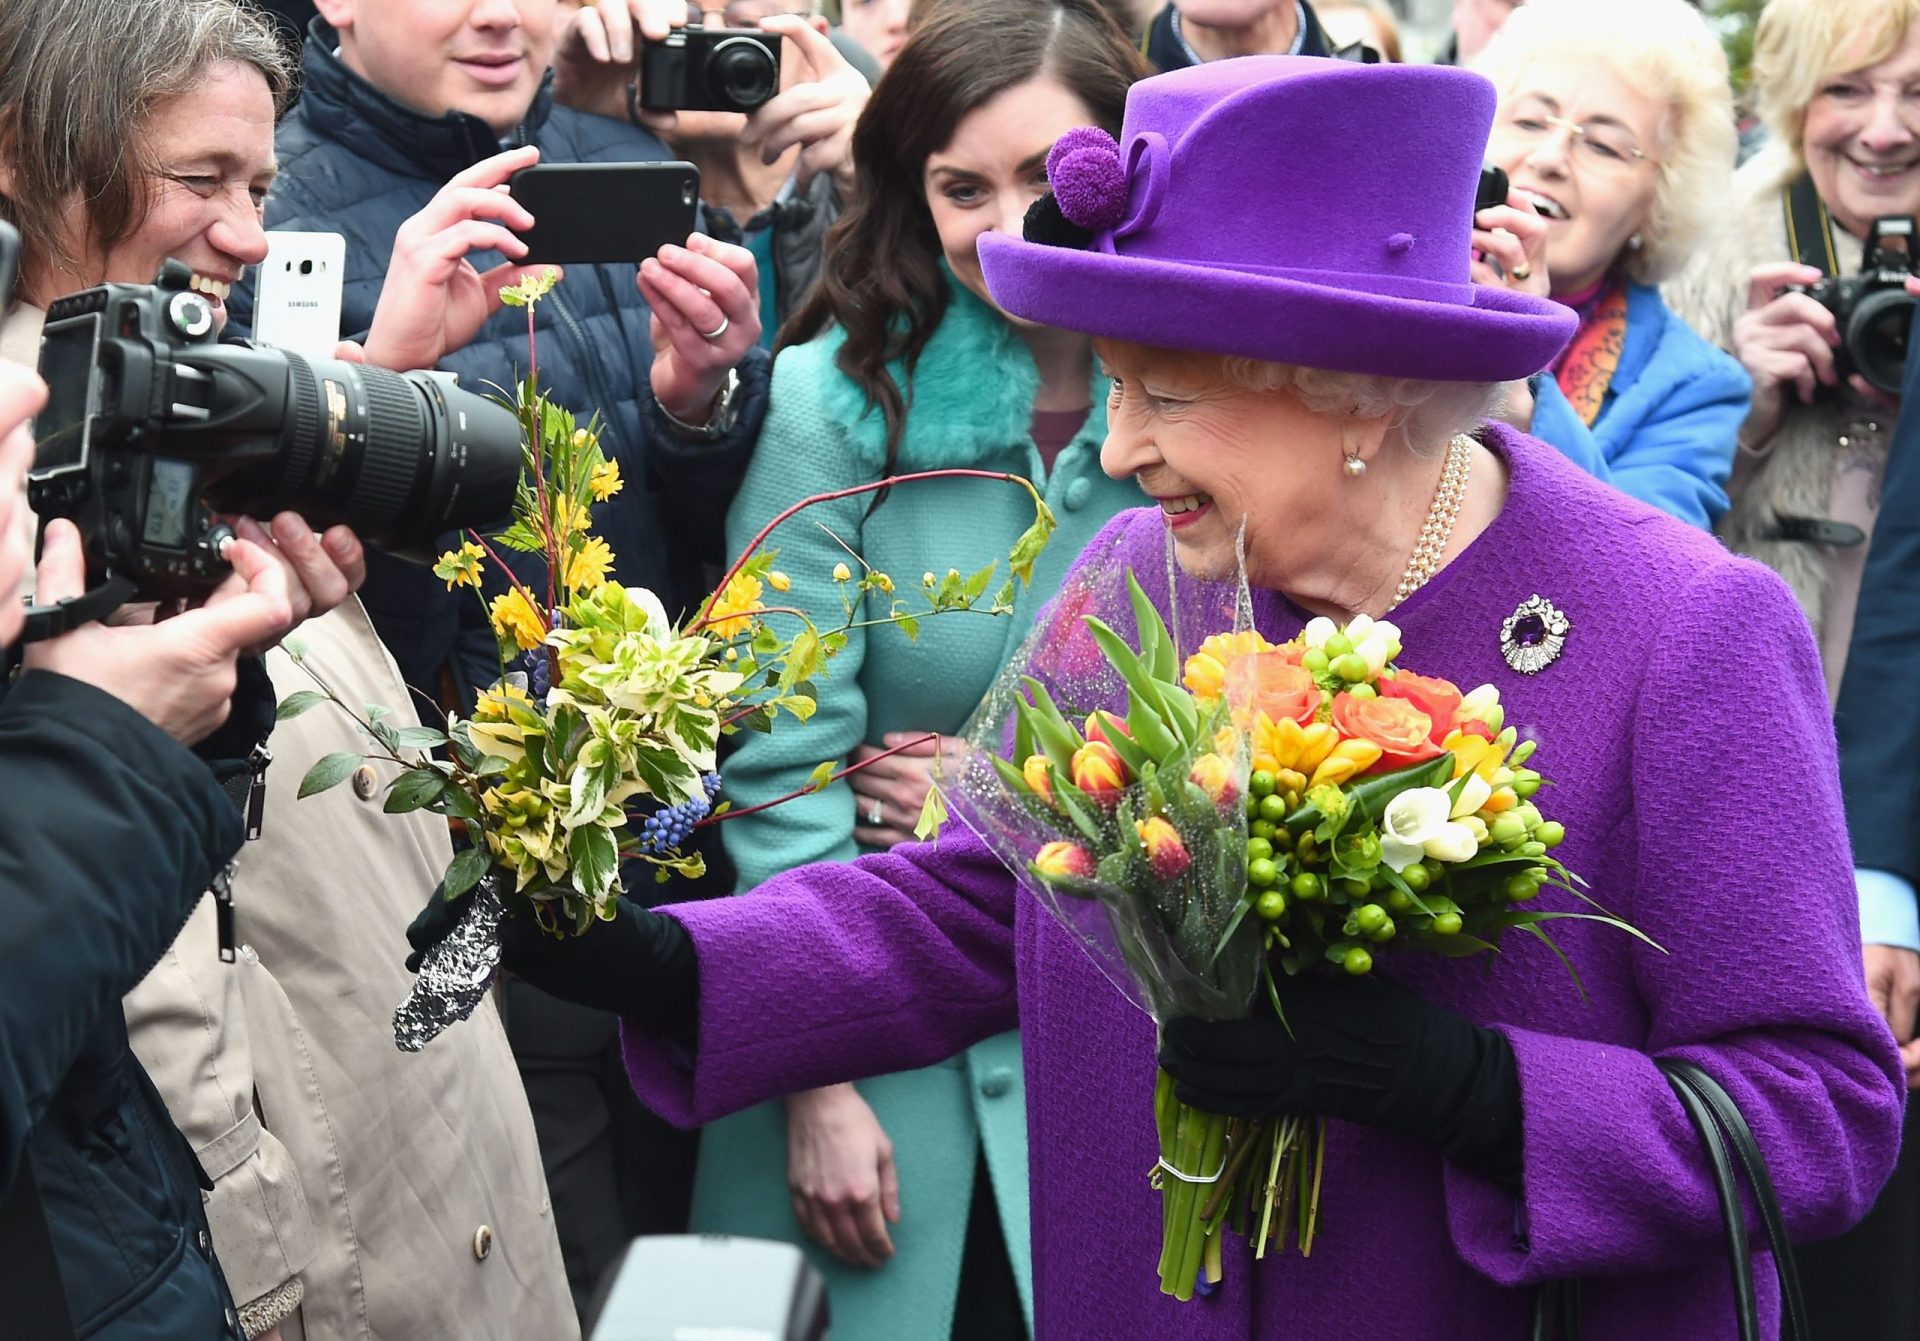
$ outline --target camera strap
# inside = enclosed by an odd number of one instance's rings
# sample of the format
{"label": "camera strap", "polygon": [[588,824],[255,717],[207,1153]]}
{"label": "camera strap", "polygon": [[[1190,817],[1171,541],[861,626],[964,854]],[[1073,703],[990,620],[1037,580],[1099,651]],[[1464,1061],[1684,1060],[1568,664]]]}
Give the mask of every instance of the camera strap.
{"label": "camera strap", "polygon": [[1803,173],[1782,191],[1784,218],[1789,249],[1798,263],[1819,269],[1826,276],[1838,276],[1840,269],[1834,246],[1831,218],[1809,174]]}
{"label": "camera strap", "polygon": [[30,604],[27,608],[25,627],[17,642],[19,646],[59,636],[83,624],[103,619],[133,599],[139,589],[132,580],[122,575],[113,575],[100,585],[78,596],[65,598],[52,605]]}

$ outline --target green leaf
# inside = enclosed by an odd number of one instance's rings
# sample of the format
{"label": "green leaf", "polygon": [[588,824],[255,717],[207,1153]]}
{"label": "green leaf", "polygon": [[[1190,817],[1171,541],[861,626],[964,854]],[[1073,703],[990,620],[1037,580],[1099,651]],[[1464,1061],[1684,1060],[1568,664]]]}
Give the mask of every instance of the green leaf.
{"label": "green leaf", "polygon": [[1057,525],[1054,515],[1049,507],[1029,485],[1036,507],[1036,520],[1018,539],[1009,554],[1009,570],[1024,584],[1031,585],[1035,562],[1049,541]]}
{"label": "green leaf", "polygon": [[779,675],[778,684],[783,691],[792,689],[798,682],[808,679],[819,670],[820,659],[820,639],[814,628],[810,625],[795,636],[786,656]]}
{"label": "green leaf", "polygon": [[346,780],[362,763],[364,756],[358,753],[340,752],[326,755],[312,766],[303,778],[297,793],[298,798],[303,798],[326,791]]}
{"label": "green leaf", "polygon": [[808,792],[818,792],[830,783],[839,761],[833,760],[822,761],[810,772],[807,788]]}
{"label": "green leaf", "polygon": [[784,709],[802,723],[807,721],[816,713],[817,701],[814,697],[803,694],[793,694],[774,700],[774,707]]}
{"label": "green leaf", "polygon": [[970,605],[978,601],[984,593],[997,567],[997,563],[990,563],[967,578],[962,589],[966,602]]}
{"label": "green leaf", "polygon": [[1171,684],[1179,677],[1172,640],[1163,619],[1143,590],[1130,568],[1128,574],[1128,592],[1135,616],[1143,662],[1156,680]]}
{"label": "green leaf", "polygon": [[447,743],[446,734],[434,728],[419,726],[399,728],[394,733],[394,744],[399,748],[433,748]]}
{"label": "green leaf", "polygon": [[484,848],[466,848],[457,853],[447,867],[442,879],[442,896],[449,900],[455,899],[471,890],[486,873],[490,865],[490,856]]}
{"label": "green leaf", "polygon": [[391,785],[383,810],[390,814],[406,813],[423,808],[439,798],[448,786],[447,779],[436,770],[422,768],[405,771]]}
{"label": "green leaf", "polygon": [[937,838],[940,829],[949,815],[941,787],[934,786],[929,788],[919,817],[913,831],[917,839],[924,841]]}
{"label": "green leaf", "polygon": [[450,785],[429,808],[439,814],[455,816],[477,825],[484,823],[484,815],[479,805],[468,791],[461,787]]}
{"label": "green leaf", "polygon": [[330,701],[329,696],[323,692],[312,690],[300,690],[290,695],[280,703],[276,711],[276,721],[292,720],[317,705]]}
{"label": "green leaf", "polygon": [[576,887],[591,898],[597,899],[610,889],[617,875],[618,857],[615,841],[606,827],[594,824],[573,829],[567,845]]}
{"label": "green leaf", "polygon": [[911,642],[916,641],[919,629],[918,619],[910,615],[902,614],[896,617],[895,622],[900,629]]}

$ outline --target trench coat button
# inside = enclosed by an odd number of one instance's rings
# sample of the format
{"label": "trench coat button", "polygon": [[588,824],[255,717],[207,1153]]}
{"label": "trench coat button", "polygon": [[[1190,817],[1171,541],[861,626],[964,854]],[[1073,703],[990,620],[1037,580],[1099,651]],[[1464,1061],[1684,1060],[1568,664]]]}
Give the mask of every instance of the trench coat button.
{"label": "trench coat button", "polygon": [[229,1334],[234,1337],[242,1337],[246,1334],[241,1330],[237,1315],[231,1306],[227,1306],[224,1311],[224,1323]]}
{"label": "trench coat button", "polygon": [[204,1229],[197,1231],[196,1242],[199,1251],[203,1257],[211,1257],[212,1245],[209,1233]]}
{"label": "trench coat button", "polygon": [[479,1260],[484,1261],[490,1254],[493,1243],[493,1232],[488,1225],[481,1224],[475,1232],[472,1245],[474,1256]]}
{"label": "trench coat button", "polygon": [[1086,505],[1092,491],[1092,481],[1083,477],[1072,480],[1065,492],[1063,501],[1067,510],[1078,510]]}
{"label": "trench coat button", "polygon": [[1011,1089],[1013,1084],[1013,1073],[1009,1067],[995,1067],[987,1072],[979,1082],[979,1089],[982,1095],[989,1098],[997,1098],[1005,1096]]}
{"label": "trench coat button", "polygon": [[378,778],[372,767],[364,764],[355,770],[352,776],[352,786],[355,793],[361,800],[372,800],[378,789]]}

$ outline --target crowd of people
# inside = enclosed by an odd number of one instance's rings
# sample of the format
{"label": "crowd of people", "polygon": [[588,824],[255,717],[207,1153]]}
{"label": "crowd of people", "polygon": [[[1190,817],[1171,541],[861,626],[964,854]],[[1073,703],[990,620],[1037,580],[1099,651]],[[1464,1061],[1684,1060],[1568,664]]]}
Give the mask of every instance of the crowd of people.
{"label": "crowd of people", "polygon": [[[1424,64],[1390,0],[842,0],[832,20],[802,0],[312,0],[31,0],[0,7],[0,218],[20,235],[20,268],[0,330],[0,638],[87,585],[83,536],[28,510],[41,329],[54,299],[182,262],[229,339],[250,334],[269,229],[344,235],[340,359],[511,387],[537,344],[545,390],[598,427],[624,485],[592,507],[618,581],[688,611],[738,549],[803,496],[951,466],[1030,478],[1059,525],[1006,618],[929,620],[914,640],[852,629],[802,730],[742,734],[720,768],[736,809],[803,794],[705,832],[701,881],[628,887],[616,917],[572,941],[509,933],[504,977],[475,1015],[415,1055],[391,1046],[408,945],[462,836],[433,813],[384,814],[380,776],[297,801],[306,762],[360,746],[348,717],[274,710],[319,675],[347,701],[391,704],[399,728],[469,710],[500,668],[484,607],[417,564],[295,515],[234,519],[225,583],[182,610],[140,604],[18,648],[0,706],[0,768],[19,801],[0,854],[0,1334],[44,1341],[575,1339],[632,1237],[690,1231],[790,1241],[818,1266],[843,1340],[1527,1336],[1543,1285],[1580,1278],[1587,1336],[1734,1336],[1722,1233],[1705,1155],[1655,1061],[1691,1059],[1734,1095],[1770,1164],[1821,1336],[1920,1337],[1920,1167],[1908,1098],[1920,1060],[1920,427],[1872,356],[1904,357],[1907,332],[1851,322],[1864,261],[1880,291],[1920,297],[1908,244],[1920,206],[1920,0],[1765,0],[1742,88],[1707,17],[1687,0],[1455,0],[1449,45]],[[927,796],[966,756],[965,727],[1062,587],[1118,562],[1195,627],[1192,582],[1244,574],[1256,628],[1279,644],[1316,617],[1388,616],[1438,673],[1499,685],[1510,719],[1552,741],[1567,864],[1658,945],[1569,931],[1585,997],[1542,945],[1512,946],[1483,974],[1416,962],[1290,999],[1288,1029],[1178,1021],[1161,1037],[965,826],[916,840]],[[1347,1212],[1311,1256],[1252,1263],[1194,1305],[1160,1296],[1151,1095],[1156,1065],[1223,1111],[1337,1117],[1327,1155]],[[906,576],[1003,560],[1033,517],[1026,496],[976,477],[846,497],[777,529],[784,606],[837,619],[845,562]],[[674,161],[699,168],[700,230],[637,264],[570,264],[530,318],[500,294],[532,273],[511,177],[530,166]],[[751,112],[646,110],[638,54],[688,25],[756,30],[782,49],[779,85]],[[1116,140],[1114,209],[1084,228],[1050,205],[1049,149],[1084,126]],[[1564,656],[1536,677],[1503,658],[1500,625],[1531,592],[1573,615]],[[1386,1077],[1361,1102],[1341,1067]],[[810,788],[823,757],[858,770]]]}

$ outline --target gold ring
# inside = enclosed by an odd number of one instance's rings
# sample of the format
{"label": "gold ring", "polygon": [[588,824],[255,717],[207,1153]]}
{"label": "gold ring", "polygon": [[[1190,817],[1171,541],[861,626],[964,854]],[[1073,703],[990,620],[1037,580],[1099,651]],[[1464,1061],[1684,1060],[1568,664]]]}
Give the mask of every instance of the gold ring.
{"label": "gold ring", "polygon": [[1530,278],[1532,272],[1529,264],[1524,261],[1509,271],[1510,278],[1519,281],[1524,281]]}

